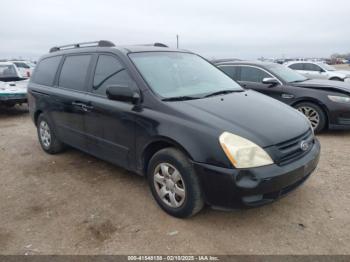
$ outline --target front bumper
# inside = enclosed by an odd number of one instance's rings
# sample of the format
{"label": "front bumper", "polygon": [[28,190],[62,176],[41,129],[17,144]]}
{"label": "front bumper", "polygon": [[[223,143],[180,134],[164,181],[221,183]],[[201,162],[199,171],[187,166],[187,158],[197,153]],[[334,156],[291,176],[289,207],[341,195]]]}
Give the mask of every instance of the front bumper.
{"label": "front bumper", "polygon": [[275,164],[258,168],[244,169],[233,169],[225,168],[199,163],[194,163],[194,167],[200,179],[205,198],[207,204],[217,207],[229,208],[250,207],[257,206],[269,203],[287,194],[302,184],[310,175],[315,169],[319,161],[320,151],[320,145],[317,139],[315,139],[315,144],[308,154],[297,160],[287,165],[281,166]]}

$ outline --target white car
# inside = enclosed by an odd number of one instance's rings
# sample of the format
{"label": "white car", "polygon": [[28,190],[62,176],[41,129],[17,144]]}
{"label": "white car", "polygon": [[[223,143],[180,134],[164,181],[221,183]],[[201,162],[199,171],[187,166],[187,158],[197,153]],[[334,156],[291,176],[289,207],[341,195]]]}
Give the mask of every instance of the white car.
{"label": "white car", "polygon": [[11,62],[0,62],[0,105],[3,105],[11,107],[17,104],[27,103],[27,87],[29,80],[22,77],[17,67]]}
{"label": "white car", "polygon": [[23,61],[11,60],[7,62],[11,62],[16,65],[16,66],[20,73],[23,78],[30,78],[31,74],[32,76],[33,69],[32,64],[28,61]]}
{"label": "white car", "polygon": [[300,61],[292,61],[284,64],[286,66],[294,70],[295,70],[306,77],[310,79],[318,79],[335,80],[339,81],[350,82],[350,71],[346,71],[338,70],[335,68],[327,64],[322,62]]}

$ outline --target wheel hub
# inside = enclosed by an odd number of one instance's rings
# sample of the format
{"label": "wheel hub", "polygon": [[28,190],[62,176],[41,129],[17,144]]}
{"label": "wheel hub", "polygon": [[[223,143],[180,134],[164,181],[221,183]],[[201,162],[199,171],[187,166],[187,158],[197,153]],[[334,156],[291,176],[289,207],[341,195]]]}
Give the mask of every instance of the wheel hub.
{"label": "wheel hub", "polygon": [[42,143],[46,148],[50,147],[51,140],[51,136],[50,129],[48,125],[45,121],[41,121],[40,124],[39,130],[40,138]]}
{"label": "wheel hub", "polygon": [[161,163],[156,167],[153,178],[154,178],[154,185],[159,198],[168,206],[173,208],[177,208],[181,206],[184,202],[186,196],[185,185],[182,177],[179,171],[175,167],[168,163]]}

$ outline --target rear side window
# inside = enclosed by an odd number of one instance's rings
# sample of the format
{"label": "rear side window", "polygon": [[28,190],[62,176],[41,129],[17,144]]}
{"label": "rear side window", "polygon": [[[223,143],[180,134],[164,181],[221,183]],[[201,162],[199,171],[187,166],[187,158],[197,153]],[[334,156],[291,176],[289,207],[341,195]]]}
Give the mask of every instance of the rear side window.
{"label": "rear side window", "polygon": [[257,68],[249,67],[241,67],[241,77],[240,81],[244,81],[251,82],[261,83],[264,78],[270,78],[271,76],[262,70]]}
{"label": "rear side window", "polygon": [[131,85],[132,81],[129,75],[122,64],[115,57],[107,55],[100,55],[96,66],[93,84],[93,93],[101,95],[106,96],[106,90],[109,85],[124,85],[126,84]]}
{"label": "rear side window", "polygon": [[304,70],[309,71],[319,71],[322,69],[317,65],[309,63],[305,63],[304,66]]}
{"label": "rear side window", "polygon": [[14,63],[17,67],[22,68],[29,69],[30,67],[26,64],[22,62],[16,62]]}
{"label": "rear side window", "polygon": [[303,64],[301,63],[295,63],[297,64],[293,64],[288,67],[292,69],[295,70],[303,70]]}
{"label": "rear side window", "polygon": [[221,66],[220,69],[233,79],[237,81],[239,80],[238,77],[238,67],[236,66]]}
{"label": "rear side window", "polygon": [[85,85],[89,67],[91,59],[91,55],[76,55],[72,56],[67,56],[63,64],[59,79],[59,86],[70,89],[81,91],[85,91],[86,87]]}
{"label": "rear side window", "polygon": [[36,67],[35,72],[32,78],[33,82],[41,85],[52,86],[54,82],[54,80],[59,64],[61,60],[62,56],[56,56],[54,57],[46,58],[40,61],[38,65]]}

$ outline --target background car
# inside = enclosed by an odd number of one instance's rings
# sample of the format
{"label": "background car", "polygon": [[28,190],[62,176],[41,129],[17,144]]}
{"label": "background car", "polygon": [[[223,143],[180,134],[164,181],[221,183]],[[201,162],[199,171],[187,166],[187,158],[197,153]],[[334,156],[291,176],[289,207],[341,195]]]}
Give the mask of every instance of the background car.
{"label": "background car", "polygon": [[255,62],[245,62],[230,62],[217,64],[217,66],[232,78],[240,83],[245,89],[252,89],[274,98],[294,107],[304,114],[309,119],[314,130],[318,132],[325,128],[336,129],[341,129],[350,128],[350,84],[340,82],[325,80],[310,80],[298,73],[282,65],[273,63]]}
{"label": "background car", "polygon": [[23,78],[30,78],[31,74],[32,76],[33,68],[32,63],[28,61],[24,61],[12,60],[8,62],[12,62],[17,68]]}
{"label": "background car", "polygon": [[346,71],[338,70],[335,68],[325,63],[320,62],[300,61],[294,61],[286,63],[284,65],[294,70],[295,70],[308,78],[313,79],[321,79],[330,80],[343,81],[350,82],[350,71]]}
{"label": "background car", "polygon": [[26,79],[15,64],[11,62],[0,62],[0,81],[5,82],[17,81]]}
{"label": "background car", "polygon": [[27,91],[28,79],[23,78],[21,74],[15,65],[11,62],[0,62],[0,105],[5,105],[11,107],[17,104],[27,103]]}

